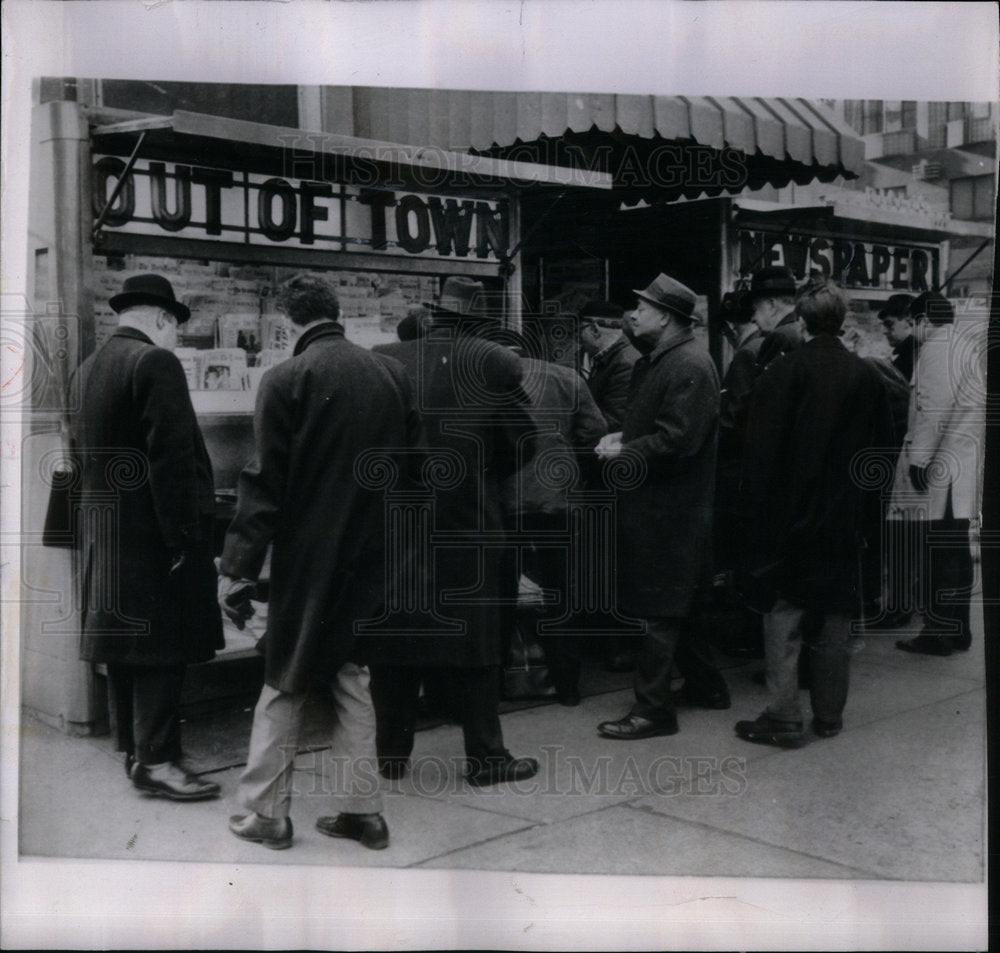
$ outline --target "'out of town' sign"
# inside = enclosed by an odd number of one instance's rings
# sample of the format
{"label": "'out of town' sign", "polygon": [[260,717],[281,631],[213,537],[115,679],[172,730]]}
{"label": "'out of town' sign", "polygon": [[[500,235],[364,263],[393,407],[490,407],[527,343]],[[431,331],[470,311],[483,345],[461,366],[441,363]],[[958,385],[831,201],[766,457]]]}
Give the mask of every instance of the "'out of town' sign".
{"label": "'out of town' sign", "polygon": [[940,261],[938,246],[858,240],[840,236],[829,236],[736,229],[737,258],[741,274],[748,274],[768,265],[782,265],[791,269],[797,279],[802,280],[814,273],[833,280],[844,287],[862,290],[866,289],[918,293],[938,286]]}
{"label": "'out of town' sign", "polygon": [[[333,250],[381,252],[385,254],[498,260],[508,252],[509,216],[506,202],[399,193],[391,191],[162,162],[139,160],[105,216],[103,225],[107,230],[266,245],[293,245]],[[106,205],[124,171],[126,162],[116,156],[97,157],[93,170],[93,204],[95,220]]]}

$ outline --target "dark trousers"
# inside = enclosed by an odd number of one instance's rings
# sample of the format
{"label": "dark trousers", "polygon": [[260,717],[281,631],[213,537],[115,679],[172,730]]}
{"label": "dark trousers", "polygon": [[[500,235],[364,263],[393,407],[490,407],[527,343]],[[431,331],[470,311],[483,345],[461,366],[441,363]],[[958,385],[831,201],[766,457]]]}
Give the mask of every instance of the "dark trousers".
{"label": "dark trousers", "polygon": [[186,666],[133,666],[108,663],[107,667],[111,699],[116,719],[118,748],[144,764],[158,764],[181,759],[181,745],[179,707]]}
{"label": "dark trousers", "polygon": [[693,693],[718,691],[726,688],[725,682],[714,661],[714,654],[709,643],[695,632],[695,626],[691,618],[661,617],[646,620],[646,630],[636,664],[634,683],[636,700],[631,710],[633,714],[655,721],[666,721],[675,717],[675,708],[671,692],[671,670],[674,662],[685,679],[685,684]]}
{"label": "dark trousers", "polygon": [[971,593],[974,580],[974,571],[969,542],[969,520],[953,518],[950,493],[944,519],[925,522],[926,543],[921,594],[926,606],[922,633],[950,636],[960,648],[967,648],[971,643],[970,614]]}
{"label": "dark trousers", "polygon": [[[376,747],[379,760],[409,758],[413,748],[421,676],[428,670],[413,666],[391,665],[371,665],[370,689],[376,714]],[[498,668],[492,666],[479,668],[448,669],[440,668],[436,670],[450,677],[460,710],[466,756],[470,759],[483,759],[504,755],[502,731],[498,714],[500,678]]]}

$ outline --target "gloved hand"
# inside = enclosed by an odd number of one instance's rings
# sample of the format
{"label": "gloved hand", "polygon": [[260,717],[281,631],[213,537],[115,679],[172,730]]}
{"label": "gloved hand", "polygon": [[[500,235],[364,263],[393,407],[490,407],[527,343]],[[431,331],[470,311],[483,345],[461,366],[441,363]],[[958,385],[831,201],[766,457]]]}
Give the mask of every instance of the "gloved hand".
{"label": "gloved hand", "polygon": [[246,622],[256,613],[250,599],[256,590],[256,583],[251,580],[234,578],[224,574],[220,574],[218,582],[218,600],[223,613],[242,631],[245,627]]}
{"label": "gloved hand", "polygon": [[925,493],[929,489],[928,472],[930,467],[923,467],[915,465],[910,465],[909,470],[910,481],[915,490],[921,493]]}

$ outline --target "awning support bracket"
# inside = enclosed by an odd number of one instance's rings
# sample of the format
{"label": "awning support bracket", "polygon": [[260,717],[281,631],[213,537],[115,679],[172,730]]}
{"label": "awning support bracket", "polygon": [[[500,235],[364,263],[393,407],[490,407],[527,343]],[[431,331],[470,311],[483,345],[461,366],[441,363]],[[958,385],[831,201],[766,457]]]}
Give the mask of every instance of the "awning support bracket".
{"label": "awning support bracket", "polygon": [[145,138],[146,132],[142,131],[139,135],[133,150],[126,163],[125,167],[116,184],[111,195],[101,211],[93,227],[91,235],[92,240],[96,240],[110,209],[116,201],[131,173],[137,160],[139,151]]}
{"label": "awning support bracket", "polygon": [[558,193],[551,205],[539,216],[527,233],[520,238],[514,248],[500,258],[499,269],[500,276],[506,280],[514,274],[515,268],[513,260],[520,250],[535,233],[541,225],[554,210],[559,203],[569,191],[564,189]]}
{"label": "awning support bracket", "polygon": [[963,264],[943,281],[940,285],[933,290],[939,290],[939,288],[946,288],[987,246],[991,243],[992,239],[985,239],[981,244]]}

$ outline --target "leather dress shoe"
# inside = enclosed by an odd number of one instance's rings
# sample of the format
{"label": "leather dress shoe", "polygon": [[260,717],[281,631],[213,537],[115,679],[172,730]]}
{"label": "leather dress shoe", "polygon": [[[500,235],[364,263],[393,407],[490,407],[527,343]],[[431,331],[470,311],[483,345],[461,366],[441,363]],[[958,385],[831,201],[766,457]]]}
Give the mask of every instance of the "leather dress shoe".
{"label": "leather dress shoe", "polygon": [[286,849],[292,845],[293,827],[291,818],[268,818],[253,812],[243,815],[236,815],[229,817],[229,830],[241,839],[260,844],[270,849]]}
{"label": "leather dress shoe", "polygon": [[386,849],[389,845],[389,834],[386,822],[381,813],[369,814],[341,813],[335,816],[324,816],[317,819],[316,829],[327,836],[356,840],[364,847],[374,850]]}
{"label": "leather dress shoe", "polygon": [[628,740],[677,734],[679,729],[676,717],[670,720],[657,722],[635,714],[630,714],[616,721],[607,721],[598,725],[598,731],[602,736],[615,739]]}
{"label": "leather dress shoe", "polygon": [[828,738],[836,736],[842,730],[843,724],[841,718],[834,721],[828,721],[814,717],[812,721],[812,729],[817,736],[824,738]]}
{"label": "leather dress shoe", "polygon": [[744,740],[755,743],[768,744],[783,747],[796,747],[804,740],[803,725],[801,721],[788,721],[776,719],[766,712],[753,721],[740,721],[736,723],[735,728],[736,734]]}
{"label": "leather dress shoe", "polygon": [[686,684],[675,694],[675,701],[685,706],[717,710],[728,710],[731,706],[731,700],[728,688],[724,686],[715,690],[701,691],[690,689]]}
{"label": "leather dress shoe", "polygon": [[178,801],[188,801],[203,800],[218,797],[220,793],[220,787],[217,783],[203,780],[178,763],[172,762],[156,765],[147,765],[137,762],[133,766],[130,775],[133,785],[139,790],[151,795]]}
{"label": "leather dress shoe", "polygon": [[909,639],[896,641],[896,648],[909,653],[944,657],[951,656],[953,649],[951,637],[937,635],[921,634]]}
{"label": "leather dress shoe", "polygon": [[471,786],[478,787],[501,783],[514,782],[529,779],[538,772],[538,761],[532,758],[515,758],[506,752],[503,756],[488,757],[484,759],[469,759],[464,778]]}

